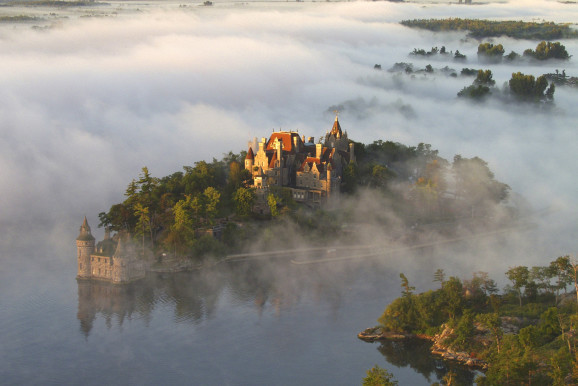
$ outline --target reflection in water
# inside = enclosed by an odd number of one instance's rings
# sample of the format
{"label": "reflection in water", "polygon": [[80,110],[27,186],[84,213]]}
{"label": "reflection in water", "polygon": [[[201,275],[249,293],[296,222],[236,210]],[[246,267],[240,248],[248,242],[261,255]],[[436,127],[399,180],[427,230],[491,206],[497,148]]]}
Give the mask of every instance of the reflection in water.
{"label": "reflection in water", "polygon": [[[146,279],[126,285],[113,284],[106,282],[87,280],[78,280],[78,311],[77,315],[82,333],[88,338],[97,315],[105,318],[107,328],[112,326],[112,319],[116,319],[118,324],[122,325],[125,319],[131,319],[135,313],[141,319],[148,320],[157,305],[169,305],[174,306],[174,319],[175,323],[190,322],[196,324],[213,316],[216,311],[218,301],[225,293],[231,297],[234,304],[249,304],[260,316],[267,307],[271,308],[277,316],[285,309],[289,309],[300,303],[304,297],[310,297],[314,303],[327,302],[335,316],[340,309],[344,288],[356,276],[350,271],[332,271],[330,279],[324,269],[295,267],[279,262],[272,264],[260,262],[244,262],[220,266],[211,270],[165,274],[150,273]],[[297,272],[307,273],[287,276],[288,267]]]}
{"label": "reflection in water", "polygon": [[[374,304],[369,321],[375,321],[382,307],[394,298],[399,289],[396,271],[374,264],[341,263],[333,265],[296,266],[282,260],[270,261],[249,261],[218,265],[207,270],[169,274],[150,274],[143,280],[127,285],[115,285],[102,282],[78,281],[78,318],[82,334],[88,338],[99,317],[109,328],[137,319],[144,322],[145,329],[151,326],[153,319],[161,323],[163,331],[171,330],[171,325],[190,325],[201,334],[179,335],[182,329],[175,328],[176,335],[169,339],[183,340],[183,346],[173,343],[173,349],[180,347],[185,352],[214,347],[213,357],[236,357],[239,353],[224,343],[220,346],[222,328],[237,326],[236,345],[251,350],[251,356],[270,366],[276,366],[279,355],[289,363],[297,362],[304,366],[326,356],[328,347],[337,352],[358,352],[359,358],[343,358],[338,367],[360,362],[366,371],[376,362],[370,358],[365,365],[363,357],[373,350],[355,337],[358,331],[366,326],[358,316],[367,310],[368,304]],[[412,369],[394,374],[400,381],[422,383],[411,377],[408,372],[421,374],[429,384],[433,381],[440,381],[450,368],[457,374],[463,384],[472,384],[474,375],[464,368],[438,361],[429,354],[429,343],[417,340],[404,342],[383,342],[378,350],[393,367]],[[242,361],[234,370],[246,376],[261,368],[259,364],[248,364]],[[213,375],[204,374],[200,363],[195,369],[199,382],[214,381]],[[305,356],[302,363],[295,355],[303,352],[303,346],[316,351]],[[131,325],[131,331],[141,331],[139,325]],[[173,314],[168,320],[158,316]],[[316,375],[304,374],[305,379]],[[364,376],[362,371],[354,377]]]}
{"label": "reflection in water", "polygon": [[434,382],[431,377],[435,377],[439,382],[451,369],[457,376],[457,382],[461,385],[472,385],[476,373],[471,371],[465,366],[435,358],[430,352],[431,342],[420,339],[411,339],[409,340],[397,341],[387,340],[380,343],[378,350],[390,364],[400,368],[409,366],[410,368],[423,375],[429,382]]}

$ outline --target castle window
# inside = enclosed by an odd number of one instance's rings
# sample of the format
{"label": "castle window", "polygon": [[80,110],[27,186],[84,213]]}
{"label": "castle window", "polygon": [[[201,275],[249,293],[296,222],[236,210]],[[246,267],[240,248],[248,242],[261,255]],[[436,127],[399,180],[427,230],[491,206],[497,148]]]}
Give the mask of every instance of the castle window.
{"label": "castle window", "polygon": [[79,264],[79,269],[82,269],[82,263]]}

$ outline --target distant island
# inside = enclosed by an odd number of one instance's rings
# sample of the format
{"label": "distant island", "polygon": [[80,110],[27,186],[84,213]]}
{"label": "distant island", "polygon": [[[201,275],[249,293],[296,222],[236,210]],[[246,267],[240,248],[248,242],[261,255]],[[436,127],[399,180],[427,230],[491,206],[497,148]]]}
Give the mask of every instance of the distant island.
{"label": "distant island", "polygon": [[428,244],[512,226],[524,209],[508,202],[510,186],[497,180],[485,161],[478,157],[468,158],[456,155],[451,163],[443,158],[428,143],[409,146],[394,142],[378,140],[366,145],[349,139],[337,116],[331,128],[316,141],[295,131],[275,131],[267,138],[249,140],[248,150],[236,154],[229,152],[220,160],[200,161],[168,176],[156,179],[145,166],[141,174],[127,185],[124,201],[99,214],[99,227],[105,227],[105,240],[96,244],[85,217],[78,239],[78,277],[101,279],[119,283],[143,277],[146,270],[169,271],[198,268],[229,259],[246,257],[252,254],[296,254],[306,247],[323,251],[346,246],[354,248],[359,235],[382,227],[387,230],[380,237],[381,246],[387,244],[389,249]]}
{"label": "distant island", "polygon": [[400,22],[403,25],[412,28],[419,28],[437,32],[438,31],[468,31],[468,36],[479,39],[481,38],[506,36],[518,39],[526,39],[549,40],[565,38],[578,38],[578,32],[571,28],[569,23],[542,22],[506,21],[497,21],[478,19],[445,18],[447,19],[422,19],[404,20]]}

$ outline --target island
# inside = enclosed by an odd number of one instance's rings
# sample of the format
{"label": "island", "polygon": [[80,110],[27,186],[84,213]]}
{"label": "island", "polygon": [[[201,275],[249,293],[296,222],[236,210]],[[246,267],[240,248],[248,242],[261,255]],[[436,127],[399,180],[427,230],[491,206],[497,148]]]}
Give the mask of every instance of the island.
{"label": "island", "polygon": [[367,342],[394,340],[423,339],[431,341],[431,353],[449,361],[455,361],[484,372],[476,378],[477,385],[532,384],[575,384],[577,377],[577,364],[576,360],[578,293],[567,293],[567,287],[571,286],[578,291],[578,260],[566,255],[552,260],[549,265],[532,267],[518,266],[511,267],[505,274],[510,283],[499,293],[496,282],[484,272],[475,272],[471,279],[447,278],[443,269],[438,269],[434,275],[434,282],[439,282],[439,288],[418,294],[405,275],[400,273],[402,296],[391,303],[378,320],[379,325],[360,332],[357,337]]}
{"label": "island", "polygon": [[[96,244],[85,217],[78,238],[78,279],[95,279],[123,283],[143,278],[147,271],[170,272],[201,268],[228,261],[259,256],[289,256],[297,264],[308,263],[301,258],[305,255],[312,260],[358,258],[455,241],[527,225],[519,220],[525,209],[508,201],[510,186],[496,180],[487,163],[479,157],[466,158],[456,154],[451,164],[428,144],[408,146],[390,141],[377,140],[367,145],[351,140],[336,116],[332,126],[316,141],[295,131],[273,131],[269,137],[250,140],[247,151],[226,154],[222,160],[200,161],[166,177],[156,178],[144,166],[141,174],[128,185],[123,202],[111,206],[108,212],[101,212],[99,226],[105,229],[105,239]],[[377,226],[388,228],[388,232],[375,244],[358,244],[358,236]],[[361,198],[369,204],[360,206]]]}

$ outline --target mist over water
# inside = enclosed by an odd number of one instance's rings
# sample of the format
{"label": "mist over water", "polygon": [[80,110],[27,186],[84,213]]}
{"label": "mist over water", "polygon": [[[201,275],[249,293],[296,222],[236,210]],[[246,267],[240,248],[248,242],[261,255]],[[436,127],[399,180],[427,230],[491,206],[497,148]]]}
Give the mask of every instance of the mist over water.
{"label": "mist over water", "polygon": [[[10,331],[5,348],[0,349],[0,373],[6,372],[37,344],[50,353],[71,330],[78,334],[75,236],[85,214],[97,239],[102,238],[97,215],[122,199],[126,186],[146,164],[153,175],[161,178],[196,162],[247,149],[247,141],[267,135],[274,129],[294,130],[317,139],[331,128],[334,108],[339,108],[342,127],[354,141],[369,143],[380,138],[410,145],[428,143],[450,162],[455,154],[485,159],[498,180],[511,185],[513,198],[522,197],[534,210],[550,209],[531,219],[536,228],[408,256],[393,255],[372,261],[388,283],[370,297],[380,280],[351,279],[353,294],[337,306],[324,308],[323,315],[337,315],[338,325],[352,334],[374,323],[384,306],[399,294],[398,272],[404,272],[419,291],[431,288],[431,276],[437,267],[464,278],[479,270],[487,271],[501,284],[505,279],[501,275],[510,265],[544,265],[558,256],[577,253],[578,205],[577,155],[578,89],[557,87],[553,111],[540,111],[531,106],[505,105],[495,99],[478,105],[457,98],[455,94],[474,79],[445,77],[439,70],[432,76],[407,76],[387,72],[396,62],[412,62],[416,69],[431,64],[436,71],[447,65],[459,72],[463,67],[491,69],[499,88],[517,71],[537,76],[564,69],[569,76],[578,76],[578,40],[562,40],[572,57],[568,62],[479,64],[476,55],[479,42],[460,33],[434,33],[406,28],[397,23],[408,18],[455,17],[578,22],[577,5],[550,1],[512,2],[469,6],[377,2],[232,5],[218,1],[215,6],[178,8],[177,4],[143,5],[140,13],[124,3],[113,4],[123,10],[114,17],[88,18],[70,17],[55,28],[39,31],[22,26],[0,25],[0,303],[7,311],[0,316],[0,331]],[[162,343],[148,341],[130,327],[162,327],[143,318],[124,323],[110,336],[104,311],[96,319],[93,335],[108,342],[97,350],[113,350],[112,340],[126,338],[124,349],[114,354],[127,363],[135,356],[146,363],[153,360],[134,351],[139,338],[158,350]],[[244,292],[233,286],[235,290],[221,290],[216,315],[207,314],[224,324],[243,319],[247,301],[235,298]],[[465,63],[439,58],[420,59],[407,55],[416,48],[442,47],[468,55]],[[324,268],[322,275],[310,279],[324,285],[351,272],[361,275],[359,263]],[[304,301],[315,292],[312,285],[293,301],[302,312],[297,321],[332,297],[320,289],[319,300]],[[381,357],[370,346],[360,347],[357,355],[376,355],[356,362],[356,380]],[[508,52],[536,48],[537,41],[494,38]],[[299,279],[278,273],[273,276],[281,292],[299,293]],[[361,213],[388,211],[369,199],[358,203]],[[371,242],[388,231],[380,228],[362,236],[359,242]],[[230,309],[241,314],[221,322],[218,316]],[[82,346],[83,353],[102,359],[93,346]],[[152,319],[166,318],[161,300]],[[291,317],[268,331],[291,327]],[[221,379],[236,384],[221,366]],[[324,332],[323,320],[311,328],[316,332]],[[220,344],[214,355],[232,348]],[[21,321],[27,330],[12,332]],[[47,321],[38,329],[39,312]],[[218,326],[205,327],[218,337]],[[25,379],[26,365],[15,379]],[[338,293],[349,293],[347,288],[334,287]],[[183,363],[176,364],[177,372],[184,372]],[[344,310],[353,311],[357,316],[344,315]],[[177,335],[162,336],[174,342]],[[243,345],[231,352],[241,354]],[[297,334],[303,341],[312,336]],[[36,330],[31,341],[27,332]],[[380,63],[382,71],[372,69]]]}

